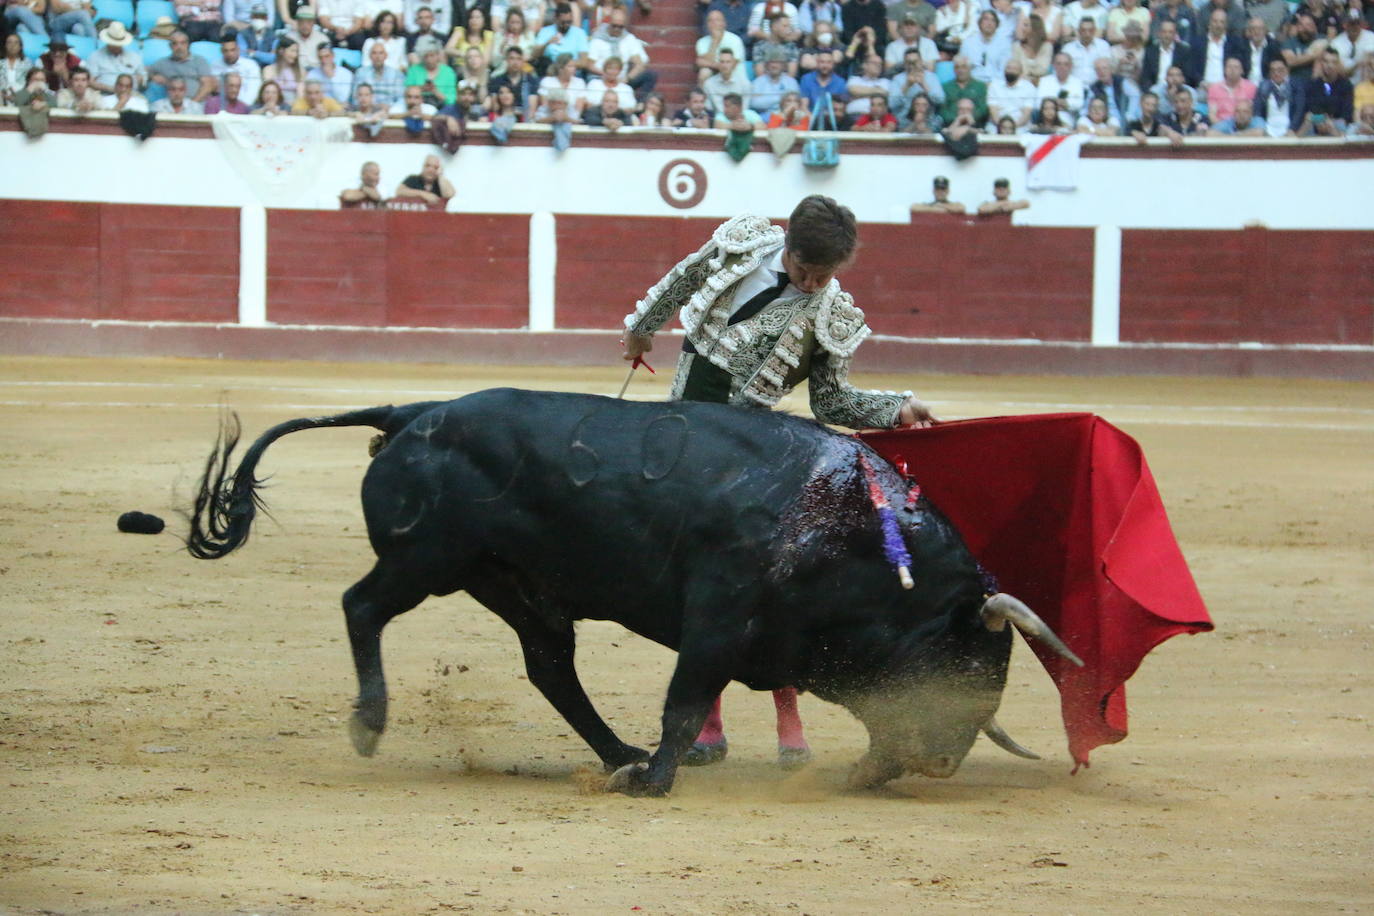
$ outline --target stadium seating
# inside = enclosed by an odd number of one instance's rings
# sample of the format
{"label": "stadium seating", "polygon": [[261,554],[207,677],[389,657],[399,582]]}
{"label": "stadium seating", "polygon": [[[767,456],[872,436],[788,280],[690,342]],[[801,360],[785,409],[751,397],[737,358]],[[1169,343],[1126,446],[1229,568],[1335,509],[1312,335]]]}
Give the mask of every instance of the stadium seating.
{"label": "stadium seating", "polygon": [[170,56],[171,52],[170,44],[166,39],[150,38],[144,38],[141,43],[140,53],[143,59],[145,66],[163,58]]}
{"label": "stadium seating", "polygon": [[20,31],[19,33],[21,40],[24,54],[27,58],[36,59],[43,53],[47,51],[50,40],[49,36]]}
{"label": "stadium seating", "polygon": [[177,18],[173,2],[169,0],[141,0],[137,3],[136,12],[137,33],[141,35],[147,35],[153,27],[159,17],[166,16],[176,21]]}
{"label": "stadium seating", "polygon": [[84,61],[99,48],[99,44],[96,38],[92,37],[69,34],[67,39],[71,52]]}
{"label": "stadium seating", "polygon": [[220,43],[211,41],[197,41],[190,44],[190,52],[195,56],[199,57],[212,64],[222,62],[222,53]]}
{"label": "stadium seating", "polygon": [[98,22],[105,20],[119,21],[132,30],[135,23],[135,8],[132,0],[97,0],[94,6],[94,19]]}
{"label": "stadium seating", "polygon": [[352,70],[357,70],[362,64],[363,60],[361,51],[352,49],[342,48],[335,48],[335,56],[337,63]]}
{"label": "stadium seating", "polygon": [[934,72],[936,78],[942,83],[947,82],[955,78],[954,66],[952,61],[941,60],[936,63]]}

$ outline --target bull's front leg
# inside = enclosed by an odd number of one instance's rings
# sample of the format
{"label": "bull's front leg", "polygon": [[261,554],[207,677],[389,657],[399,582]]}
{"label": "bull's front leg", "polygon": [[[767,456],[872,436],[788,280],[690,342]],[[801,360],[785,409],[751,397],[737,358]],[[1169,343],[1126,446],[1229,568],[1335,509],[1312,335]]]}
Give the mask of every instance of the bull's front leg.
{"label": "bull's front leg", "polygon": [[671,790],[679,765],[700,730],[714,702],[729,682],[742,646],[740,635],[732,632],[717,631],[690,639],[684,638],[667,694],[662,720],[662,732],[659,747],[646,763],[631,764],[618,770],[607,783],[606,790],[622,792],[634,796],[664,796]]}

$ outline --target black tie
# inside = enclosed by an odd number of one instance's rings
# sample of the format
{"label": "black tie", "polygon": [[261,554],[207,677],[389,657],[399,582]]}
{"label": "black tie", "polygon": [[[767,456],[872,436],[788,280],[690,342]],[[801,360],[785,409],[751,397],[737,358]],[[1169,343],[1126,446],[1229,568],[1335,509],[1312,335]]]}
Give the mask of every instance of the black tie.
{"label": "black tie", "polygon": [[789,275],[785,272],[778,275],[778,279],[775,285],[767,288],[750,299],[730,317],[727,323],[731,325],[752,317],[779,297],[790,281]]}
{"label": "black tie", "polygon": [[[769,304],[777,299],[790,282],[790,276],[784,272],[778,275],[778,279],[774,286],[768,287],[750,299],[728,319],[727,325],[731,325],[752,317]],[[683,351],[692,354],[698,353],[690,340],[684,340]]]}

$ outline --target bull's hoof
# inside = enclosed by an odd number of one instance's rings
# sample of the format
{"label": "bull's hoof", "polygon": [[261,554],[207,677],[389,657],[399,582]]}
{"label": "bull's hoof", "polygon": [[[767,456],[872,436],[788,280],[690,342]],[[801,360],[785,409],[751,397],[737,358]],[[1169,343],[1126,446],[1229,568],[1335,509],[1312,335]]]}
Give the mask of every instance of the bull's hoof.
{"label": "bull's hoof", "polygon": [[647,762],[651,756],[647,750],[625,744],[623,752],[609,759],[603,758],[603,771],[609,775],[629,764]]}
{"label": "bull's hoof", "polygon": [[698,767],[714,764],[724,760],[728,753],[728,743],[723,737],[720,742],[711,744],[696,741],[685,753],[681,761],[682,765]]}
{"label": "bull's hoof", "polygon": [[900,763],[889,759],[876,758],[867,753],[852,767],[847,780],[849,789],[870,789],[877,788],[903,775],[903,769]]}
{"label": "bull's hoof", "polygon": [[806,767],[812,760],[812,753],[809,747],[805,746],[799,747],[791,747],[779,746],[778,753],[778,765],[785,770],[796,770]]}
{"label": "bull's hoof", "polygon": [[364,757],[370,757],[375,754],[381,735],[380,731],[375,730],[365,724],[361,719],[359,715],[355,713],[349,720],[348,730],[350,739],[357,753]]}
{"label": "bull's hoof", "polygon": [[606,793],[616,792],[635,797],[666,796],[669,787],[650,782],[644,777],[650,768],[648,762],[635,762],[622,767],[615,771],[607,781],[605,788]]}

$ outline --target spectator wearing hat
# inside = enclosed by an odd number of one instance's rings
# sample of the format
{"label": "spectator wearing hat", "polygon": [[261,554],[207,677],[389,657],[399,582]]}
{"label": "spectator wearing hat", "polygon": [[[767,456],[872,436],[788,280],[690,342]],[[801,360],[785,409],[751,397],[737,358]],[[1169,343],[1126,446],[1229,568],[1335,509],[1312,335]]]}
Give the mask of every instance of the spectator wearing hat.
{"label": "spectator wearing hat", "polygon": [[358,103],[358,89],[365,85],[370,86],[374,104],[385,109],[402,98],[406,78],[399,70],[387,64],[388,53],[386,47],[380,43],[374,43],[368,50],[369,63],[356,71],[353,75],[350,97],[354,104]]}
{"label": "spectator wearing hat", "polygon": [[208,63],[200,57],[190,53],[190,39],[186,32],[178,30],[170,37],[171,55],[153,63],[148,67],[149,81],[167,88],[173,78],[182,78],[195,103],[200,103],[216,90],[216,82]]}
{"label": "spectator wearing hat", "polygon": [[993,184],[993,199],[979,205],[977,213],[983,216],[1006,213],[1017,210],[1029,208],[1030,204],[1028,200],[1012,200],[1010,194],[1010,181],[1004,177],[996,178]]}
{"label": "spectator wearing hat", "polygon": [[180,28],[189,35],[192,41],[218,41],[224,29],[224,20],[221,8],[221,0],[189,0],[189,2],[176,2],[174,6]]}
{"label": "spectator wearing hat", "polygon": [[1112,45],[1112,55],[1116,72],[1139,83],[1143,66],[1145,50],[1143,39],[1147,29],[1135,21],[1128,21],[1123,27],[1124,40],[1120,43]]}
{"label": "spectator wearing hat", "polygon": [[279,33],[270,27],[270,20],[266,5],[258,3],[251,7],[248,27],[237,32],[237,39],[244,53],[263,68],[274,62],[276,48],[279,38]]}
{"label": "spectator wearing hat", "polygon": [[[211,64],[211,72],[222,88],[225,76],[231,73],[237,74],[240,78],[242,95],[248,98],[255,98],[261,85],[261,68],[256,61],[244,55],[237,38],[234,34],[226,32],[220,41],[221,49],[221,60]],[[207,113],[213,113],[206,104]]]}
{"label": "spectator wearing hat", "polygon": [[52,37],[47,50],[39,56],[38,63],[43,68],[48,88],[54,93],[68,85],[71,70],[83,64],[81,59],[70,51],[66,39],[62,37]]}
{"label": "spectator wearing hat", "polygon": [[925,213],[962,214],[966,212],[965,205],[949,200],[949,179],[944,176],[936,176],[933,181],[933,199],[927,203],[911,205],[910,212],[914,214]]}
{"label": "spectator wearing hat", "polygon": [[149,112],[149,104],[146,98],[136,90],[133,74],[121,73],[115,80],[113,91],[102,99],[102,106],[103,110],[122,111],[131,111],[145,113]]}
{"label": "spectator wearing hat", "polygon": [[204,114],[203,105],[198,101],[188,97],[188,88],[186,80],[179,76],[175,76],[170,78],[166,84],[166,96],[153,102],[151,108],[152,112],[162,114],[187,115],[199,115]]}
{"label": "spectator wearing hat", "polygon": [[4,0],[4,20],[14,31],[47,36],[48,30],[43,17],[47,7],[47,0]]}
{"label": "spectator wearing hat", "polygon": [[329,37],[317,27],[316,11],[310,6],[302,6],[296,9],[293,25],[285,31],[283,38],[288,38],[300,46],[300,63],[307,69],[313,68],[319,65],[319,48],[330,43]]}
{"label": "spectator wearing hat", "polygon": [[783,52],[775,50],[767,58],[762,70],[752,83],[749,99],[749,107],[760,114],[766,116],[780,105],[784,93],[800,91],[798,81],[785,71],[786,61]]}
{"label": "spectator wearing hat", "polygon": [[243,99],[245,82],[241,74],[235,71],[230,71],[223,74],[219,93],[210,97],[204,105],[204,114],[211,115],[223,112],[234,114],[249,114],[251,110]]}
{"label": "spectator wearing hat", "polygon": [[85,37],[95,38],[97,33],[92,16],[92,5],[90,0],[48,0],[47,9],[47,33],[54,38],[63,37],[73,34]]}
{"label": "spectator wearing hat", "polygon": [[122,22],[112,20],[98,35],[101,47],[91,54],[85,63],[91,75],[91,86],[102,93],[113,93],[116,79],[120,74],[127,73],[133,77],[136,89],[145,84],[147,76],[142,57],[128,47],[134,40],[132,35]]}
{"label": "spectator wearing hat", "polygon": [[98,92],[91,87],[89,70],[81,65],[71,70],[69,86],[57,92],[55,108],[70,110],[82,115],[99,108],[101,100]]}
{"label": "spectator wearing hat", "polygon": [[[891,76],[903,69],[906,52],[912,49],[918,50],[923,62],[928,62],[931,69],[939,58],[939,50],[934,41],[923,33],[916,17],[908,13],[899,24],[897,37],[887,44],[883,57],[885,72]],[[967,4],[972,0],[963,0]]]}

